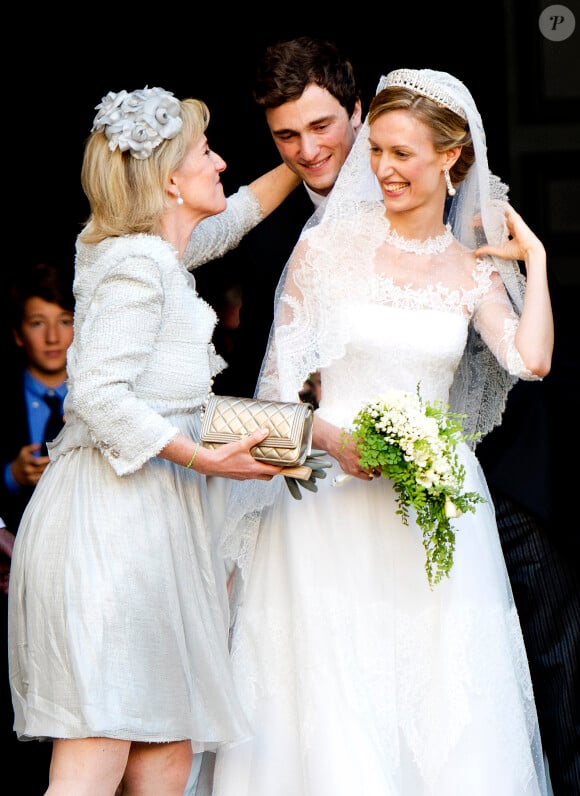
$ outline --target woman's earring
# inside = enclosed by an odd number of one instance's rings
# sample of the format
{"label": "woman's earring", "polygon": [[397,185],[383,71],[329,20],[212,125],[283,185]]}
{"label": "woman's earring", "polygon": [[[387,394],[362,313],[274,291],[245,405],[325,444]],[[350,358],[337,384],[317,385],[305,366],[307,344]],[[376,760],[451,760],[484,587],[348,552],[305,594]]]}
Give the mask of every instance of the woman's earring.
{"label": "woman's earring", "polygon": [[447,190],[448,195],[452,197],[456,194],[456,190],[453,186],[448,169],[444,169],[444,174]]}
{"label": "woman's earring", "polygon": [[176,203],[181,206],[181,204],[182,206],[184,201],[179,190],[177,192],[177,196]]}

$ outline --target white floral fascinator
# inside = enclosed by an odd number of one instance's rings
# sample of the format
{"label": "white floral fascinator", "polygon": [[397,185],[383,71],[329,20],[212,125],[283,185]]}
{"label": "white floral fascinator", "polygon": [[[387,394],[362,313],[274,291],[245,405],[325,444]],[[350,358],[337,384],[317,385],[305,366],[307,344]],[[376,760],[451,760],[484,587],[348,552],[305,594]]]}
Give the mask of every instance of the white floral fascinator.
{"label": "white floral fascinator", "polygon": [[124,90],[117,93],[109,92],[96,107],[98,111],[93,123],[92,132],[104,131],[109,143],[110,150],[130,151],[131,156],[140,160],[148,158],[153,150],[165,139],[172,139],[178,134],[182,126],[179,102],[172,93],[158,87],[150,88],[146,87],[129,93]]}

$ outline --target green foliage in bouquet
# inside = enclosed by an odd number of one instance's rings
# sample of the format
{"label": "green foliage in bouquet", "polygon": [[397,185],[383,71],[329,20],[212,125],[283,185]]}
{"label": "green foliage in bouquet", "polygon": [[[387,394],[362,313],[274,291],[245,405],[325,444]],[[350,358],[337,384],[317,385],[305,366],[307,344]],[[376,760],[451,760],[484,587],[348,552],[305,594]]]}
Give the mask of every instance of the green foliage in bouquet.
{"label": "green foliage in bouquet", "polygon": [[477,492],[462,492],[466,470],[457,458],[456,447],[460,442],[475,439],[478,435],[464,435],[462,428],[463,415],[452,412],[449,407],[441,402],[423,402],[418,386],[415,394],[401,391],[392,391],[369,402],[359,411],[349,432],[359,447],[361,468],[372,470],[380,469],[382,475],[393,482],[398,506],[397,513],[408,526],[410,507],[416,511],[416,521],[422,531],[426,560],[425,567],[429,584],[432,589],[445,576],[449,576],[452,567],[455,548],[455,533],[450,520],[468,511],[474,511],[476,504],[485,501]]}

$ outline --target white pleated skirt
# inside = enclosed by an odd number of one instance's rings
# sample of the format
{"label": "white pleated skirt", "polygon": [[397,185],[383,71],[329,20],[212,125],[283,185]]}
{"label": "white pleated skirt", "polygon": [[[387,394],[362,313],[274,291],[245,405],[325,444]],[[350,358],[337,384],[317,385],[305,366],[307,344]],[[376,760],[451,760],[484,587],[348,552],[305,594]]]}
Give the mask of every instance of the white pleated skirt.
{"label": "white pleated skirt", "polygon": [[[78,448],[55,459],[45,471],[26,510],[17,535],[12,564],[9,607],[10,674],[15,714],[15,730],[22,739],[104,737],[153,742],[193,739],[194,750],[214,748],[247,736],[247,725],[235,693],[228,652],[228,611],[224,569],[215,552],[213,521],[224,508],[218,505],[213,513],[205,477],[156,457],[136,472],[119,478],[95,448]],[[196,435],[199,418],[189,415],[172,419],[185,433]]]}

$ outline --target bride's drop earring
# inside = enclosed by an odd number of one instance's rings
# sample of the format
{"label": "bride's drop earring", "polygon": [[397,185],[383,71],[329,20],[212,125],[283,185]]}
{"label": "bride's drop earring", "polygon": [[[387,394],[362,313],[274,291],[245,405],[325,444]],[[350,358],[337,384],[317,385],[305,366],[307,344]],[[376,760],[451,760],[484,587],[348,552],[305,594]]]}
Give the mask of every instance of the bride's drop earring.
{"label": "bride's drop earring", "polygon": [[448,169],[444,169],[444,174],[447,190],[448,195],[452,197],[456,194],[456,190],[453,185],[451,181],[450,175]]}
{"label": "bride's drop earring", "polygon": [[178,189],[176,203],[181,206],[181,204],[182,206],[184,201],[179,190]]}

